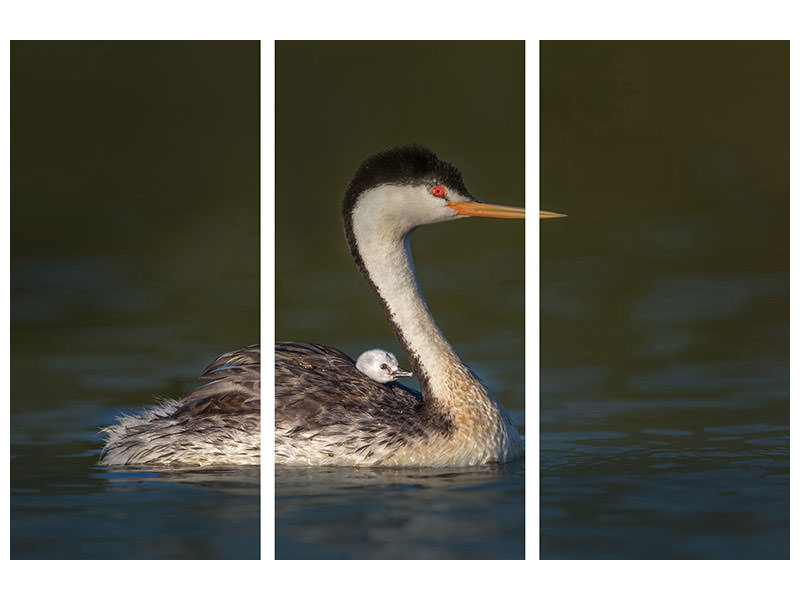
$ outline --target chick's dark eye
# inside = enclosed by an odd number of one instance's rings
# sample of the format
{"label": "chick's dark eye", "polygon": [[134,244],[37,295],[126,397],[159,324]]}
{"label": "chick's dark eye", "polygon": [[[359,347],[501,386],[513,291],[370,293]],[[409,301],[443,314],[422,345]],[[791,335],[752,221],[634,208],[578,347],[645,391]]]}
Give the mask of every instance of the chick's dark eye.
{"label": "chick's dark eye", "polygon": [[388,365],[384,363],[385,364],[382,364],[380,368],[384,370],[388,370]]}
{"label": "chick's dark eye", "polygon": [[431,193],[435,196],[438,197],[444,197],[445,195],[445,189],[441,186],[435,186],[431,189]]}

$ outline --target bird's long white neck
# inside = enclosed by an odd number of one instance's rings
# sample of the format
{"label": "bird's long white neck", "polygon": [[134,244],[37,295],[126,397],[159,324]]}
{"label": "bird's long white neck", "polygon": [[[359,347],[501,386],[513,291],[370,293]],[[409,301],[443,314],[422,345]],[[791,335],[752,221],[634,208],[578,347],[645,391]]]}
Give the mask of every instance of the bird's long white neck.
{"label": "bird's long white neck", "polygon": [[[415,371],[423,385],[423,392],[433,395],[432,400],[448,404],[457,389],[464,385],[485,390],[482,384],[465,365],[447,340],[433,318],[420,291],[413,266],[407,235],[419,224],[431,222],[431,212],[415,215],[402,191],[391,186],[384,186],[364,196],[354,209],[352,216],[352,231],[357,250],[367,275],[384,304],[387,315],[394,325],[409,356]],[[449,220],[453,218],[451,209],[444,209],[441,220]]]}

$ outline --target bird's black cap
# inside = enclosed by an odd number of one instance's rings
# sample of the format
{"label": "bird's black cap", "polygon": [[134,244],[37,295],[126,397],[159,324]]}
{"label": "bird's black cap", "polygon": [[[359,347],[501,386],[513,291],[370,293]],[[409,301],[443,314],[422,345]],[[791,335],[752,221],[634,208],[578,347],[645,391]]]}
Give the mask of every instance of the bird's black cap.
{"label": "bird's black cap", "polygon": [[456,167],[438,158],[436,154],[424,147],[417,144],[409,144],[388,149],[367,158],[357,170],[346,191],[343,209],[345,215],[351,211],[357,199],[364,191],[383,184],[419,184],[442,185],[459,193],[467,198],[471,197],[465,186],[460,172]]}

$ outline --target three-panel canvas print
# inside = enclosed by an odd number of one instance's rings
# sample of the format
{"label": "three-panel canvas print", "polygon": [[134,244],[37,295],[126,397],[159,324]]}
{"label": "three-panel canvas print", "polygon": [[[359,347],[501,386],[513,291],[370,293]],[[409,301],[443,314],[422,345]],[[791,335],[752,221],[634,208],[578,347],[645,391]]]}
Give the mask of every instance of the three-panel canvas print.
{"label": "three-panel canvas print", "polygon": [[[10,65],[10,555],[12,559],[261,559],[263,524],[275,533],[266,554],[278,560],[358,559],[787,559],[789,555],[789,42],[764,41],[13,41]],[[262,468],[274,498],[274,513],[261,512]]]}

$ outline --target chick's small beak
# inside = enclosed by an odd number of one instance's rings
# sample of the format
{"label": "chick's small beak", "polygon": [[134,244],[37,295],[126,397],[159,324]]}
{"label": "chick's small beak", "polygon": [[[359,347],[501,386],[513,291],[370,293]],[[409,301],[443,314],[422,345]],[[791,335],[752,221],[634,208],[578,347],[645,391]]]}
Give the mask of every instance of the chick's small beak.
{"label": "chick's small beak", "polygon": [[392,376],[396,378],[399,377],[409,377],[413,376],[413,373],[408,371],[403,370],[398,368],[393,371],[392,372]]}
{"label": "chick's small beak", "polygon": [[468,216],[474,216],[496,218],[521,219],[525,219],[525,209],[521,207],[506,206],[479,202],[467,201],[461,201],[457,202],[450,202],[446,205],[461,215]]}

